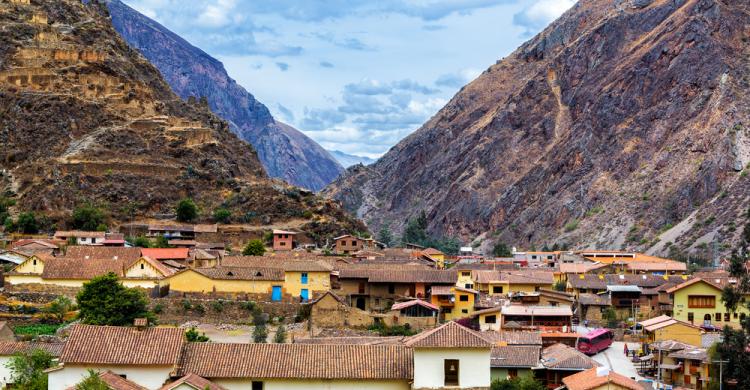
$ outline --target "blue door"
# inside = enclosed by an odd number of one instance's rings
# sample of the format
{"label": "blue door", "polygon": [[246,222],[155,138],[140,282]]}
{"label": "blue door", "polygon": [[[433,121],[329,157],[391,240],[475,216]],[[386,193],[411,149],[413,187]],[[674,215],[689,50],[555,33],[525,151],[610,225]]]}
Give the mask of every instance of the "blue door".
{"label": "blue door", "polygon": [[306,273],[302,273],[301,276],[301,284],[308,284],[308,274]]}
{"label": "blue door", "polygon": [[282,290],[281,286],[273,286],[272,289],[272,301],[281,301],[282,297]]}
{"label": "blue door", "polygon": [[309,296],[308,289],[301,289],[301,298],[303,301],[307,301],[309,298]]}

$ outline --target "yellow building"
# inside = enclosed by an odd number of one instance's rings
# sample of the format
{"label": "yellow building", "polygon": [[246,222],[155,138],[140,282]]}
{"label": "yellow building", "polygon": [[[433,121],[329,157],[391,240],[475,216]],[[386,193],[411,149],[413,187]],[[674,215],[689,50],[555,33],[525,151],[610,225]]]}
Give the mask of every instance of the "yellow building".
{"label": "yellow building", "polygon": [[710,372],[710,360],[706,349],[694,347],[688,347],[669,354],[663,357],[663,363],[661,364],[663,381],[667,384],[689,388],[706,389],[707,385],[711,383]]}
{"label": "yellow building", "polygon": [[720,328],[726,325],[736,328],[740,328],[740,322],[749,313],[745,305],[739,305],[736,312],[732,313],[725,306],[721,299],[723,287],[729,282],[727,278],[695,278],[675,286],[667,291],[673,298],[673,315],[675,319],[700,326],[707,325],[712,325]]}
{"label": "yellow building", "polygon": [[548,289],[552,289],[554,282],[554,277],[552,272],[529,270],[507,271],[476,270],[472,272],[472,278],[475,284],[475,288],[479,291],[494,295],[524,292],[529,293],[537,291],[543,288]]}
{"label": "yellow building", "polygon": [[478,291],[457,286],[433,286],[431,293],[431,303],[441,309],[441,319],[445,321],[450,321],[456,319],[467,317],[473,314],[475,301],[478,295]]}
{"label": "yellow building", "polygon": [[331,290],[331,275],[332,267],[327,263],[310,258],[309,259],[275,256],[271,257],[255,256],[233,256],[224,258],[221,262],[222,267],[253,268],[265,268],[283,271],[283,293],[305,300],[311,299],[316,294]]}
{"label": "yellow building", "polygon": [[225,267],[186,269],[176,273],[166,279],[171,291],[205,293],[219,292],[224,293],[239,293],[272,294],[276,291],[280,298],[283,293],[284,277],[284,271],[277,269],[265,269],[242,267]]}
{"label": "yellow building", "polygon": [[681,321],[672,318],[668,316],[660,316],[638,323],[643,327],[644,333],[647,337],[650,343],[668,340],[675,340],[687,344],[697,346],[701,346],[701,329],[697,326]]}

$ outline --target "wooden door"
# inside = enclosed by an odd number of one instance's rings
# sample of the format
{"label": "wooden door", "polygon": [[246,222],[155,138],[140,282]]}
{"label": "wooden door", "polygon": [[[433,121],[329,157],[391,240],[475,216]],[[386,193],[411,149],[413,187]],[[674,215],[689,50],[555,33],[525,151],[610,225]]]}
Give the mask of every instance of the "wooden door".
{"label": "wooden door", "polygon": [[444,386],[459,386],[459,361],[455,359],[445,359],[444,362]]}

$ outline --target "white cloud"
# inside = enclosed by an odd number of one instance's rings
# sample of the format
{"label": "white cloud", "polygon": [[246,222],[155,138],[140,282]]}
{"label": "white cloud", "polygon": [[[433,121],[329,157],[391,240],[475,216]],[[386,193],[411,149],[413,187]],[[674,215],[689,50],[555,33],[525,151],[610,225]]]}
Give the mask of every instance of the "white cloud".
{"label": "white cloud", "polygon": [[525,34],[530,35],[539,31],[561,15],[575,4],[577,0],[537,0],[522,11],[514,15],[514,24],[524,27],[526,30]]}

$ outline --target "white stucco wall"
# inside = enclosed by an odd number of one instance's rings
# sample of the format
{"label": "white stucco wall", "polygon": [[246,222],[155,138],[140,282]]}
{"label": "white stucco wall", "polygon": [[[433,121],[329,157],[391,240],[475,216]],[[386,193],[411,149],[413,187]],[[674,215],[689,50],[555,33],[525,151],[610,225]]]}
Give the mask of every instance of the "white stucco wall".
{"label": "white stucco wall", "polygon": [[0,356],[0,388],[4,388],[9,382],[8,382],[11,378],[11,370],[6,366],[8,362],[13,358],[9,356]]}
{"label": "white stucco wall", "polygon": [[491,349],[458,349],[420,348],[414,350],[414,389],[435,389],[444,387],[444,360],[449,359],[459,360],[459,388],[485,387],[489,388],[491,382],[490,355]]}
{"label": "white stucco wall", "polygon": [[109,370],[119,375],[126,375],[127,379],[149,389],[159,389],[168,380],[172,366],[116,366],[98,365],[94,366],[78,365],[66,365],[62,369],[50,372],[48,378],[48,389],[53,390],[63,390],[76,385],[88,375],[88,369],[92,369],[96,371],[104,371]]}
{"label": "white stucco wall", "polygon": [[[281,379],[263,380],[257,379],[264,383],[264,390],[282,390],[286,389],[295,390],[349,390],[353,389],[362,390],[409,390],[410,386],[407,380],[400,381],[396,380],[387,381],[385,380],[378,381],[352,380],[307,380]],[[246,390],[250,389],[252,379],[212,379],[213,382],[225,387],[229,390]]]}

